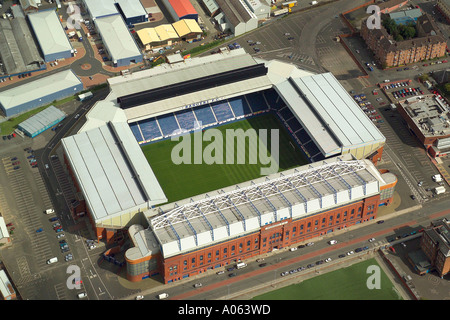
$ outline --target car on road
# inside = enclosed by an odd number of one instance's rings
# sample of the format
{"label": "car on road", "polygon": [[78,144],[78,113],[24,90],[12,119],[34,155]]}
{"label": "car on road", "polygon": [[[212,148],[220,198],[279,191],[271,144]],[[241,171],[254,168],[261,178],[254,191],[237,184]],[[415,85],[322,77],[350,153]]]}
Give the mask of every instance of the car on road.
{"label": "car on road", "polygon": [[311,268],[314,267],[314,264],[309,264],[308,263],[307,268]]}
{"label": "car on road", "polygon": [[234,267],[231,267],[227,268],[227,272],[228,270],[229,272],[235,270],[235,268]]}
{"label": "car on road", "polygon": [[324,261],[328,263],[329,262],[333,259],[330,258],[328,258]]}
{"label": "car on road", "polygon": [[314,245],[314,242],[312,242],[308,243],[305,245],[310,246]]}
{"label": "car on road", "polygon": [[236,273],[231,273],[227,276],[232,277],[236,276]]}
{"label": "car on road", "polygon": [[45,164],[45,168],[48,169],[49,169],[49,168],[48,164]]}
{"label": "car on road", "polygon": [[196,288],[202,287],[202,283],[196,283],[193,285],[195,289]]}
{"label": "car on road", "polygon": [[215,273],[218,275],[220,275],[226,273],[224,272],[226,271],[222,270]]}
{"label": "car on road", "polygon": [[135,299],[137,300],[141,300],[145,298],[144,297],[143,295],[139,295],[138,296],[137,295]]}
{"label": "car on road", "polygon": [[367,241],[371,242],[375,241],[375,238],[371,238]]}
{"label": "car on road", "polygon": [[345,254],[341,254],[337,257],[342,258],[346,257],[345,256]]}
{"label": "car on road", "polygon": [[266,263],[263,263],[259,264],[259,267],[264,267],[268,264]]}
{"label": "car on road", "polygon": [[257,262],[261,262],[264,261],[264,258],[259,258],[255,261]]}
{"label": "car on road", "polygon": [[300,246],[296,247],[300,249],[305,247],[305,245],[298,245]]}
{"label": "car on road", "polygon": [[354,254],[354,251],[351,251],[347,252],[347,254],[348,256]]}

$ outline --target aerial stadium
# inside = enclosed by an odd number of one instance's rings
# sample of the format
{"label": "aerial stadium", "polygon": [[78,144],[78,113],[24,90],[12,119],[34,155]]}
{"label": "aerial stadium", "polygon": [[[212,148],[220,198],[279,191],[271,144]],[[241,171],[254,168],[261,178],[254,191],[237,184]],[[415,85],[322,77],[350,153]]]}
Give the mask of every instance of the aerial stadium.
{"label": "aerial stadium", "polygon": [[[77,134],[63,139],[64,161],[79,193],[79,202],[89,218],[98,239],[111,243],[120,239],[117,235],[126,233],[134,246],[125,252],[128,280],[135,281],[158,275],[167,283],[301,242],[315,237],[376,218],[378,206],[390,203],[397,180],[394,174],[379,170],[374,166],[381,159],[385,138],[331,73],[313,74],[300,69],[293,65],[275,60],[267,61],[252,57],[241,48],[229,52],[194,58],[108,79],[110,93],[105,99],[97,102],[87,114],[85,123]],[[264,175],[260,174],[268,165],[268,161],[250,161],[251,151],[256,149],[248,136],[244,136],[246,154],[243,162],[221,163],[196,162],[196,150],[205,153],[213,141],[204,138],[212,129],[221,134],[232,130],[246,134],[251,129],[259,133],[264,129],[279,132],[275,141],[257,134],[256,139],[260,152],[277,163],[277,171]],[[181,163],[173,162],[173,152],[184,140],[192,142],[192,150],[184,149],[182,154],[193,161]],[[278,157],[274,154],[273,143],[278,142]],[[197,150],[196,141],[204,142]],[[223,150],[230,145],[228,140],[223,145]]]}

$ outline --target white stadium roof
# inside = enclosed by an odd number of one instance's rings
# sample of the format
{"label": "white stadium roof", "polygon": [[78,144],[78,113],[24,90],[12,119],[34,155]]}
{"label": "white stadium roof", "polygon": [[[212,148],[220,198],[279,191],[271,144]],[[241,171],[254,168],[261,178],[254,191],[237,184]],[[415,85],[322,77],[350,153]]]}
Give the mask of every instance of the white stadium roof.
{"label": "white stadium roof", "polygon": [[275,85],[277,91],[297,115],[299,121],[322,152],[326,157],[342,153],[351,148],[361,147],[375,142],[384,143],[386,139],[331,73],[324,73],[310,76],[292,77],[285,81]]}
{"label": "white stadium roof", "polygon": [[62,145],[77,179],[78,184],[82,190],[89,210],[98,224],[104,219],[130,212],[146,210],[151,206],[166,202],[168,202],[152,170],[134,137],[127,123],[112,123],[71,136],[62,139]]}
{"label": "white stadium roof", "polygon": [[72,46],[55,11],[53,10],[46,10],[35,13],[28,14],[28,17],[44,55],[50,55],[56,53],[73,50]]}
{"label": "white stadium roof", "polygon": [[[153,232],[155,238],[160,245],[164,258],[193,250],[199,247],[208,246],[227,239],[255,232],[265,225],[281,221],[288,218],[297,219],[351,203],[378,194],[381,186],[386,184],[379,172],[369,160],[352,160],[352,156],[348,154],[273,175],[215,191],[149,210],[146,214],[150,226],[148,232]],[[151,248],[154,244],[146,243]]]}

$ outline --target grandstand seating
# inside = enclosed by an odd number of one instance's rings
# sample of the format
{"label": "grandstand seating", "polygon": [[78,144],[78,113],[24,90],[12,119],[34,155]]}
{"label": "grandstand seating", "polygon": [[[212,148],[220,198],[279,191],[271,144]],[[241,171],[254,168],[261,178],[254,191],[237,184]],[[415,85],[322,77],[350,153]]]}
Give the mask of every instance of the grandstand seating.
{"label": "grandstand seating", "polygon": [[235,117],[232,111],[228,102],[226,101],[219,101],[221,102],[212,103],[211,106],[214,113],[216,117],[219,122],[224,121],[226,121],[234,119]]}
{"label": "grandstand seating", "polygon": [[218,124],[220,122],[237,119],[243,116],[249,116],[262,111],[274,110],[284,123],[293,137],[309,155],[312,161],[322,160],[324,157],[309,135],[304,129],[291,110],[279,96],[275,89],[270,89],[263,92],[257,92],[228,99],[168,114],[130,124],[131,129],[136,138],[140,142],[147,141],[172,135],[176,131],[192,131],[201,123],[202,127]]}
{"label": "grandstand seating", "polygon": [[144,138],[141,133],[139,126],[137,122],[130,124],[130,128],[136,138],[137,141],[139,142],[144,140]]}
{"label": "grandstand seating", "polygon": [[158,126],[158,124],[155,118],[151,118],[145,120],[141,122],[141,121],[137,122],[142,132],[143,137],[145,141],[157,138],[161,138],[162,134]]}
{"label": "grandstand seating", "polygon": [[199,122],[200,120],[202,124],[202,126],[213,124],[217,122],[217,121],[215,117],[209,104],[204,106],[200,107],[194,109],[194,112]]}
{"label": "grandstand seating", "polygon": [[245,95],[246,98],[251,108],[254,113],[261,111],[265,111],[269,108],[261,92],[256,92],[249,94]]}
{"label": "grandstand seating", "polygon": [[236,117],[246,116],[252,114],[252,111],[248,105],[246,100],[241,96],[240,97],[236,97],[234,98],[228,99],[228,101]]}
{"label": "grandstand seating", "polygon": [[189,109],[181,111],[175,113],[176,118],[177,118],[179,125],[182,130],[185,130],[190,131],[197,127],[196,122],[197,121],[193,112],[190,108]]}
{"label": "grandstand seating", "polygon": [[159,125],[164,136],[172,135],[174,131],[178,131],[181,129],[180,128],[176,119],[175,118],[173,112],[169,114],[156,117],[159,124]]}

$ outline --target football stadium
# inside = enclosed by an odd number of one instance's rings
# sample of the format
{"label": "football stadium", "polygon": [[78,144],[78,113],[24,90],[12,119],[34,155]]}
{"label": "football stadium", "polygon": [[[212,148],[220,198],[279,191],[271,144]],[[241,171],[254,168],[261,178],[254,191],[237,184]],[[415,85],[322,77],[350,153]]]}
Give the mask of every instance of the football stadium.
{"label": "football stadium", "polygon": [[98,101],[86,115],[86,121],[77,134],[63,139],[64,160],[78,192],[77,206],[73,213],[86,212],[97,238],[110,244],[122,240],[125,233],[133,245],[125,253],[128,279],[134,282],[160,274],[165,284],[313,238],[331,232],[376,218],[378,207],[391,202],[397,180],[394,174],[376,168],[377,162],[381,159],[385,138],[331,73],[313,74],[288,63],[256,59],[241,49],[182,61],[108,79],[110,93],[104,100]]}

